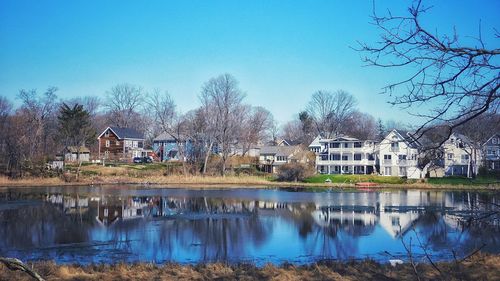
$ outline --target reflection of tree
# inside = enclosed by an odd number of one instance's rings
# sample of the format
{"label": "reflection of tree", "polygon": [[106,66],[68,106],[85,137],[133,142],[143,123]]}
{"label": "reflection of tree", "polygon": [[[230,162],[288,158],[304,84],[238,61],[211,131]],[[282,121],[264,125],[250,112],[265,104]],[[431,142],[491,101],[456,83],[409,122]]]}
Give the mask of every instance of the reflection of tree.
{"label": "reflection of tree", "polygon": [[2,249],[16,248],[47,247],[52,245],[84,242],[89,240],[88,228],[92,224],[89,224],[89,218],[82,217],[85,222],[81,223],[78,214],[64,215],[58,207],[48,204],[33,206],[26,206],[11,210],[0,211],[0,244]]}
{"label": "reflection of tree", "polygon": [[[219,261],[234,261],[251,256],[255,252],[259,252],[277,228],[291,226],[293,230],[285,235],[297,236],[300,242],[298,251],[314,257],[331,258],[347,258],[367,252],[359,247],[360,237],[372,235],[377,225],[381,226],[382,214],[386,216],[388,229],[395,224],[389,218],[396,217],[398,223],[403,223],[403,218],[407,213],[416,214],[407,219],[407,223],[414,226],[423,244],[433,253],[455,250],[459,253],[468,251],[487,242],[486,250],[495,252],[500,243],[497,237],[499,224],[491,220],[484,224],[475,223],[469,227],[464,227],[463,218],[471,215],[478,216],[495,211],[494,207],[483,202],[498,202],[498,195],[461,192],[441,193],[431,196],[426,192],[419,193],[399,192],[382,195],[349,193],[332,196],[332,201],[327,205],[298,201],[294,203],[267,201],[258,201],[230,198],[190,196],[101,196],[97,202],[89,199],[88,207],[75,205],[84,195],[77,191],[69,195],[64,195],[64,203],[59,203],[61,194],[36,194],[17,192],[3,193],[1,198],[30,204],[11,208],[0,204],[0,249],[26,249],[84,242],[93,242],[85,244],[88,248],[78,248],[78,254],[85,255],[84,250],[92,249],[105,255],[132,260]],[[117,219],[109,223],[97,223],[104,208],[110,210],[119,210]]]}

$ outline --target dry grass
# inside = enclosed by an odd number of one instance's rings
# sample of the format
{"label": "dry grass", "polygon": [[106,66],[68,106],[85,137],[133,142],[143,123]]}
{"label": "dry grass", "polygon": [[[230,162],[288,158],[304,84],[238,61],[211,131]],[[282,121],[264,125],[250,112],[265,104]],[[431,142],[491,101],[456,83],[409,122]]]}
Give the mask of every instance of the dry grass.
{"label": "dry grass", "polygon": [[[7,187],[16,186],[20,187],[45,186],[79,185],[133,184],[156,184],[166,188],[173,186],[185,185],[187,187],[197,187],[216,186],[225,187],[280,186],[303,187],[320,190],[332,188],[354,188],[354,183],[324,183],[324,181],[306,183],[302,182],[278,182],[269,180],[272,177],[245,175],[212,176],[190,175],[186,176],[180,175],[172,175],[164,176],[166,165],[159,163],[142,165],[132,164],[123,164],[116,166],[84,165],[81,169],[81,175],[78,182],[66,182],[59,178],[26,178],[13,180],[5,177],[0,177],[0,187]],[[476,186],[466,185],[438,185],[420,182],[416,183],[394,184],[384,183],[378,188],[415,189],[448,189],[451,187],[454,189],[498,189],[500,184],[492,185],[480,185]]]}
{"label": "dry grass", "polygon": [[[343,262],[331,262],[299,266],[289,265],[276,266],[269,264],[262,267],[257,267],[253,265],[229,265],[218,263],[198,265],[187,265],[171,264],[159,265],[147,263],[137,264],[93,265],[86,266],[72,265],[58,265],[52,262],[37,262],[32,265],[36,271],[48,280],[185,280],[418,280],[411,265],[405,264],[394,267],[368,260],[363,261]],[[477,255],[462,263],[448,262],[437,263],[441,273],[428,264],[417,264],[417,271],[421,280],[500,280],[500,255]],[[30,280],[28,276],[23,273],[10,271],[0,264],[0,280]]]}
{"label": "dry grass", "polygon": [[62,185],[66,183],[61,179],[59,178],[31,178],[11,179],[7,177],[1,176],[0,177],[0,186],[43,186],[58,185]]}

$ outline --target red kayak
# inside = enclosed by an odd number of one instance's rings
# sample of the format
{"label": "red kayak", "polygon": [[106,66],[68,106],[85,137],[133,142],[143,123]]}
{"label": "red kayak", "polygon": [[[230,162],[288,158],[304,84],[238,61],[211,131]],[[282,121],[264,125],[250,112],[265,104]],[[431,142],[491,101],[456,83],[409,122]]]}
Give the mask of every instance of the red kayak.
{"label": "red kayak", "polygon": [[362,187],[377,187],[378,185],[377,183],[369,182],[359,182],[355,184],[355,186]]}

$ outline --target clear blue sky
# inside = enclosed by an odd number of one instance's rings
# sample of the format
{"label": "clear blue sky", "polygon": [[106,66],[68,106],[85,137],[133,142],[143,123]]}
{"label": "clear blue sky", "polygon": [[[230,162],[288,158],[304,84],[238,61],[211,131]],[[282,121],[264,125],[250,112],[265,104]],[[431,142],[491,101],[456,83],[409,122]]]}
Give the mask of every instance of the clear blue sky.
{"label": "clear blue sky", "polygon": [[[343,89],[353,94],[359,101],[360,110],[385,119],[393,119],[408,122],[412,120],[407,114],[386,104],[388,97],[377,95],[383,86],[404,74],[399,71],[363,67],[359,53],[350,49],[357,41],[376,42],[378,31],[369,22],[373,1],[284,1],[278,0],[228,1],[50,1],[0,0],[0,94],[14,101],[19,89],[37,89],[41,92],[49,86],[58,86],[58,96],[65,98],[88,95],[101,95],[115,84],[126,82],[139,85],[148,90],[159,88],[169,91],[184,112],[198,105],[197,97],[204,81],[223,73],[232,73],[240,82],[240,86],[247,94],[246,103],[267,107],[282,124],[290,119],[305,106],[313,92],[320,89]],[[455,25],[460,35],[476,35],[481,18],[484,38],[491,48],[498,47],[499,40],[493,38],[493,26],[500,30],[500,1],[460,1],[424,1],[426,5],[435,5],[434,9],[425,17],[424,25],[437,29],[440,33],[449,32]],[[395,13],[405,12],[411,1],[377,1],[378,11],[389,7]]]}

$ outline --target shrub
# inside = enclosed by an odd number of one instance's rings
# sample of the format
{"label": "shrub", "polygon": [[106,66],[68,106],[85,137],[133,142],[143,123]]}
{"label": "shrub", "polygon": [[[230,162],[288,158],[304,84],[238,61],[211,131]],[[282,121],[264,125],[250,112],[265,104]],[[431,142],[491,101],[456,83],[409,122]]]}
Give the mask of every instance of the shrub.
{"label": "shrub", "polygon": [[279,167],[278,174],[278,181],[302,181],[306,178],[312,175],[313,173],[312,169],[308,165],[300,163],[288,163]]}

